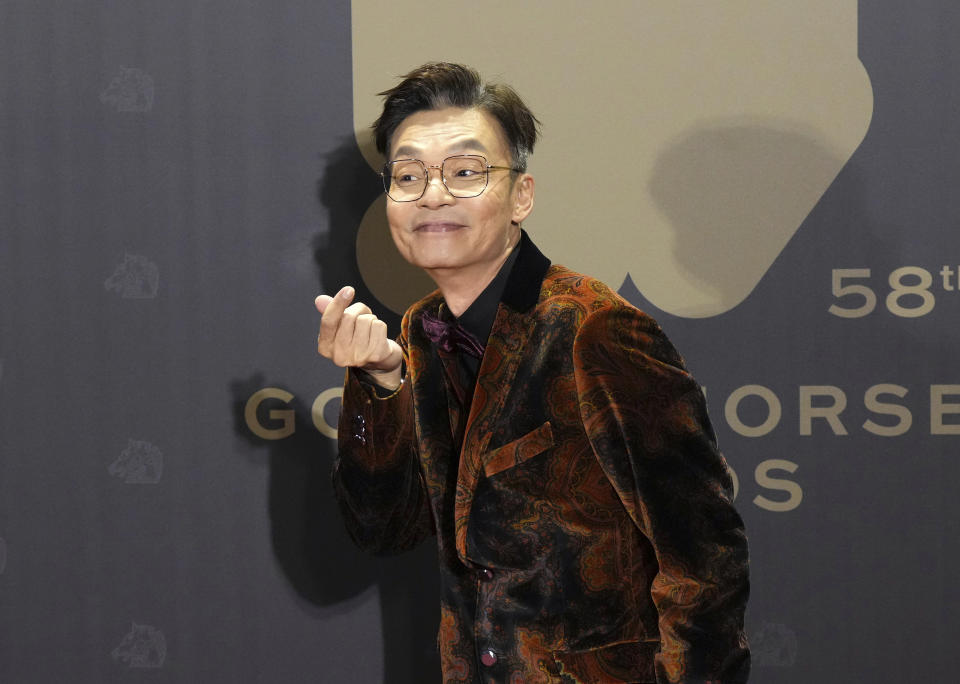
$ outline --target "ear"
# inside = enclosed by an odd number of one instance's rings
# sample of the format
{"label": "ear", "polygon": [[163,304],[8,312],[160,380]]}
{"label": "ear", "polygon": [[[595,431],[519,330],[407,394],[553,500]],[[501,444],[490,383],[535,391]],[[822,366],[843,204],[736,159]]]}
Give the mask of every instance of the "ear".
{"label": "ear", "polygon": [[521,173],[514,183],[513,193],[515,202],[511,219],[515,223],[519,224],[532,212],[534,204],[535,188],[534,178],[530,174]]}

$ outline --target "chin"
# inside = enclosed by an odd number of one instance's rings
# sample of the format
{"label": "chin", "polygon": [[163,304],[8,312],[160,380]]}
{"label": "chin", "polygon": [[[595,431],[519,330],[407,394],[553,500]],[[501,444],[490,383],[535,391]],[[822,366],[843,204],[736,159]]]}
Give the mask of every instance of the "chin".
{"label": "chin", "polygon": [[462,254],[452,253],[446,250],[418,249],[414,248],[405,252],[400,252],[406,261],[419,268],[426,269],[456,268],[465,265],[466,260]]}
{"label": "chin", "polygon": [[433,259],[415,259],[408,262],[414,266],[427,271],[435,271],[461,268],[466,265],[459,260],[449,259],[443,259],[435,258]]}

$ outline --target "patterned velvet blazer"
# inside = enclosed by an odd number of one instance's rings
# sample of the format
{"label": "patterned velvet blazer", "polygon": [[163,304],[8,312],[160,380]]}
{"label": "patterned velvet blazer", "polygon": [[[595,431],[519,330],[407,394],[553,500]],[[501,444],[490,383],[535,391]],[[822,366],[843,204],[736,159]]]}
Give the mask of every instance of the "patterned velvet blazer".
{"label": "patterned velvet blazer", "polygon": [[[672,682],[746,682],[750,657],[742,626],[748,591],[748,558],[743,523],[731,503],[731,479],[714,440],[701,390],[655,321],[599,282],[549,262],[524,235],[483,356],[468,416],[459,416],[439,356],[424,333],[420,319],[425,311],[435,313],[443,299],[437,291],[409,308],[398,341],[405,352],[406,374],[400,389],[383,399],[348,370],[340,420],[340,447],[332,478],[348,529],[358,545],[377,553],[403,552],[431,534],[436,535],[441,569],[440,646],[443,682],[551,683]],[[462,431],[462,449],[456,449],[458,423]]]}

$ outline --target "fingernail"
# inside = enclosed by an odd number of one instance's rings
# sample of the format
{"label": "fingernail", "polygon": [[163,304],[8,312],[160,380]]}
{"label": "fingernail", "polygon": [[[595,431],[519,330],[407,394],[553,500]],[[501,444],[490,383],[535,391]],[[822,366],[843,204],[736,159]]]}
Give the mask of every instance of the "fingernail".
{"label": "fingernail", "polygon": [[347,300],[352,298],[354,294],[354,289],[349,286],[343,288],[340,292],[340,297]]}

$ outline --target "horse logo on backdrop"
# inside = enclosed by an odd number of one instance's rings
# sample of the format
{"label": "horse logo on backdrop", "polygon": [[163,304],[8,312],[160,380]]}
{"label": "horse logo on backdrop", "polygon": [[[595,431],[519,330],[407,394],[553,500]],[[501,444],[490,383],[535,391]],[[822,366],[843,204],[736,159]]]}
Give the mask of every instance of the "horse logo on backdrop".
{"label": "horse logo on backdrop", "polygon": [[124,261],[117,266],[113,274],[104,282],[105,290],[117,292],[123,299],[147,299],[156,297],[159,285],[159,270],[156,264],[150,261],[146,257],[126,253],[124,257]]}
{"label": "horse logo on backdrop", "polygon": [[795,665],[798,648],[797,634],[786,625],[774,623],[765,623],[758,632],[753,633],[750,637],[753,665],[764,667],[789,667]]}
{"label": "horse logo on backdrop", "polygon": [[161,480],[163,471],[163,455],[159,448],[146,441],[129,439],[126,447],[117,459],[108,468],[109,474],[121,479],[127,484],[156,484]]}
{"label": "horse logo on backdrop", "polygon": [[159,629],[151,626],[138,624],[133,622],[130,629],[121,642],[110,654],[115,661],[123,662],[131,668],[158,668],[163,666],[166,655],[166,643],[164,635]]}
{"label": "horse logo on backdrop", "polygon": [[[619,287],[628,275],[648,300],[671,314],[688,317],[714,316],[735,307],[751,292],[864,138],[872,115],[873,91],[857,53],[857,0],[821,0],[778,4],[774,13],[763,0],[722,3],[613,0],[591,7],[588,20],[578,0],[489,1],[479,13],[459,2],[429,2],[413,13],[406,4],[352,0],[354,124],[360,149],[375,171],[382,165],[368,131],[381,106],[375,94],[395,84],[399,76],[420,63],[433,60],[461,61],[478,68],[485,77],[512,83],[543,121],[543,139],[532,159],[531,170],[537,181],[537,207],[526,223],[537,242],[552,259]],[[417,270],[406,265],[389,242],[382,196],[368,211],[358,231],[357,256],[364,281],[381,302],[398,312],[434,286]]]}
{"label": "horse logo on backdrop", "polygon": [[147,112],[152,109],[154,100],[154,82],[152,76],[137,68],[129,68],[120,66],[120,73],[113,78],[108,86],[100,95],[101,102],[112,105],[119,112]]}

